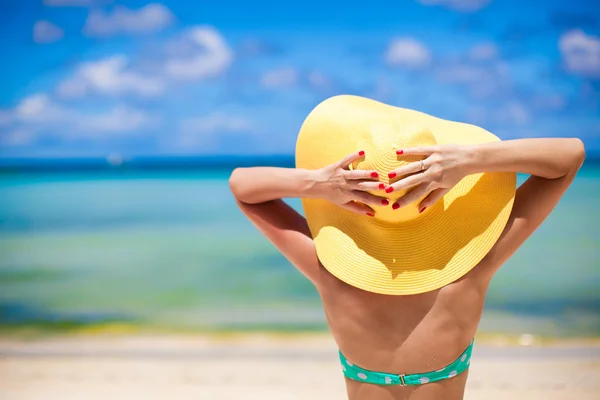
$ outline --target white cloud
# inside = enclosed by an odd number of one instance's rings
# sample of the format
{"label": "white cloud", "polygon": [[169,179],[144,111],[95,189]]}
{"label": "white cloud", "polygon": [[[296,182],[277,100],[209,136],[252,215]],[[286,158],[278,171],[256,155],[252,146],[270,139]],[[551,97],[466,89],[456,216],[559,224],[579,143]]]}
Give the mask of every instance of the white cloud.
{"label": "white cloud", "polygon": [[278,88],[289,87],[294,85],[298,83],[299,77],[299,73],[296,69],[289,67],[285,67],[265,72],[262,77],[261,80],[262,85],[267,88]]}
{"label": "white cloud", "polygon": [[63,29],[56,25],[48,21],[40,20],[35,23],[33,29],[33,40],[37,43],[50,43],[55,42],[63,38],[64,34]]}
{"label": "white cloud", "polygon": [[600,37],[590,35],[586,35],[582,30],[572,30],[562,35],[559,40],[559,46],[566,68],[572,73],[587,77],[600,77]]}
{"label": "white cloud", "polygon": [[247,38],[241,42],[238,46],[238,54],[243,57],[255,57],[269,55],[273,55],[278,53],[282,50],[278,46],[272,43],[261,40],[254,38]]}
{"label": "white cloud", "polygon": [[185,35],[181,40],[190,54],[186,55],[177,55],[166,61],[164,68],[166,75],[172,78],[188,80],[202,79],[208,77],[217,75],[225,71],[229,66],[233,58],[233,54],[222,35],[214,28],[207,26],[197,26],[188,30]]}
{"label": "white cloud", "polygon": [[116,134],[137,132],[144,127],[156,120],[143,111],[134,109],[124,105],[118,105],[107,112],[100,114],[86,114],[88,115],[75,114],[76,128],[83,132],[87,132],[103,134]]}
{"label": "white cloud", "polygon": [[82,63],[77,69],[74,76],[64,81],[58,86],[57,91],[60,96],[67,97],[79,97],[91,92],[107,95],[111,95],[134,94],[142,96],[154,96],[163,92],[164,88],[164,84],[160,78],[153,76],[147,76],[133,72],[128,69],[129,62],[126,56],[122,55],[117,55],[96,61]]}
{"label": "white cloud", "polygon": [[497,46],[493,43],[482,43],[477,45],[476,45],[471,48],[468,53],[469,58],[475,61],[483,61],[497,58],[499,52]]}
{"label": "white cloud", "polygon": [[51,119],[56,118],[58,110],[52,106],[49,97],[45,94],[37,94],[25,98],[15,107],[15,117],[20,120],[29,121],[38,121],[41,119]]}
{"label": "white cloud", "polygon": [[137,10],[130,9],[122,6],[117,6],[110,12],[105,12],[101,10],[92,10],[88,16],[84,28],[84,33],[90,36],[105,37],[121,34],[140,34],[153,32],[161,30],[170,25],[174,20],[174,16],[168,8],[161,4],[155,3],[151,3]]}
{"label": "white cloud", "polygon": [[471,12],[479,10],[487,6],[492,0],[417,0],[422,4],[427,6],[434,5],[441,5],[457,11],[466,12]]}
{"label": "white cloud", "polygon": [[392,41],[385,54],[385,59],[388,64],[392,66],[398,66],[410,68],[419,68],[427,66],[431,60],[431,54],[428,48],[426,47],[420,42],[412,38],[397,38]]}
{"label": "white cloud", "polygon": [[65,107],[55,102],[46,94],[40,93],[28,97],[22,100],[11,112],[11,124],[15,126],[15,132],[25,132],[29,135],[51,132],[56,135],[65,136],[102,136],[114,134],[129,134],[136,133],[158,120],[141,110],[139,110],[123,105],[118,105],[104,112],[91,113]]}
{"label": "white cloud", "polygon": [[166,46],[166,54],[159,62],[155,64],[152,72],[140,72],[139,66],[133,63],[124,55],[115,55],[98,60],[84,62],[78,65],[72,75],[61,82],[56,88],[56,92],[60,97],[67,98],[81,97],[91,93],[117,97],[131,94],[144,97],[158,96],[164,92],[168,85],[180,81],[205,79],[219,74],[225,71],[231,63],[233,56],[223,37],[214,28],[203,26],[198,26],[189,30],[180,38]]}
{"label": "white cloud", "polygon": [[113,0],[44,0],[44,5],[54,7],[89,7],[101,5],[111,3]]}

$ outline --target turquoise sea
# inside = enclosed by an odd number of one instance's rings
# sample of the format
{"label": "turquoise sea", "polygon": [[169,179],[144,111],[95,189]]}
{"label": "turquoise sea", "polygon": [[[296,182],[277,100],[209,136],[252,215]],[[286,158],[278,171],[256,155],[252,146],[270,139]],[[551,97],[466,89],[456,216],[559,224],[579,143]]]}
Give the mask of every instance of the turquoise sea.
{"label": "turquoise sea", "polygon": [[[34,172],[7,172],[0,174],[0,325],[4,327],[33,326],[63,328],[110,323],[123,323],[152,328],[207,330],[269,330],[286,331],[327,329],[317,293],[311,286],[241,215],[227,188],[228,169],[172,170],[154,168],[150,170],[117,170]],[[515,334],[528,333],[546,336],[596,336],[600,334],[600,165],[587,163],[568,192],[549,219],[499,272],[490,289],[482,325],[482,332]]]}

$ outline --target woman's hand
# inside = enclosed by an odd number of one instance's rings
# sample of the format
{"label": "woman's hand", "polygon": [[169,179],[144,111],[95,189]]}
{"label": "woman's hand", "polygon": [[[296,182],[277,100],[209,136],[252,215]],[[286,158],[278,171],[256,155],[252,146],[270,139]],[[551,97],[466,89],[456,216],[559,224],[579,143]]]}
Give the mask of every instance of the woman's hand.
{"label": "woman's hand", "polygon": [[322,198],[351,211],[372,216],[374,215],[374,210],[368,205],[388,205],[389,201],[385,198],[379,197],[371,194],[366,191],[383,190],[386,185],[378,181],[379,177],[377,171],[359,170],[349,170],[349,166],[355,161],[364,157],[364,151],[360,151],[349,155],[342,160],[336,163],[315,171],[316,177],[316,182],[313,188],[313,193],[314,197]]}
{"label": "woman's hand", "polygon": [[414,162],[390,172],[388,176],[391,180],[397,176],[404,177],[385,188],[387,193],[415,187],[414,189],[396,201],[392,206],[395,209],[408,205],[427,195],[418,206],[419,212],[423,212],[428,207],[434,204],[453,188],[457,183],[470,173],[467,168],[471,155],[470,146],[452,145],[437,145],[425,147],[415,147],[397,151],[398,157],[411,156],[426,156],[423,160]]}

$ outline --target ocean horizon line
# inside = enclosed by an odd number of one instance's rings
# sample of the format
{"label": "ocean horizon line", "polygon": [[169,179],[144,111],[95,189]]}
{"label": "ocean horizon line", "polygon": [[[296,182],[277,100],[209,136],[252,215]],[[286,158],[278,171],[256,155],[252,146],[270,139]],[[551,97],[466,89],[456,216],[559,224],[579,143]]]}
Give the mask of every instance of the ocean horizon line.
{"label": "ocean horizon line", "polygon": [[[239,155],[203,155],[181,156],[138,156],[124,157],[115,153],[105,157],[70,157],[8,158],[0,158],[0,173],[7,172],[29,172],[89,171],[124,170],[189,170],[193,169],[210,170],[227,170],[239,167],[246,167],[262,165],[268,166],[289,167],[295,167],[295,156],[291,154]],[[587,157],[584,166],[600,165],[600,154],[594,154]]]}
{"label": "ocean horizon line", "polygon": [[295,156],[290,154],[252,155],[203,155],[181,156],[135,156],[127,157],[114,154],[105,157],[33,158],[0,158],[0,172],[24,171],[41,172],[96,170],[151,170],[158,169],[162,170],[219,169],[232,169],[238,167],[246,167],[260,165],[268,165],[284,167],[293,167],[295,163]]}

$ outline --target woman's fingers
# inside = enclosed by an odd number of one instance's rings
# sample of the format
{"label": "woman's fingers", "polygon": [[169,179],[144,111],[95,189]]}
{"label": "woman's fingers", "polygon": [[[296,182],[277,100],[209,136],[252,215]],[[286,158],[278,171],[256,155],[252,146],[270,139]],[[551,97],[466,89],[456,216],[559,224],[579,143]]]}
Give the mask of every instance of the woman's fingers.
{"label": "woman's fingers", "polygon": [[343,208],[356,213],[365,215],[374,216],[374,210],[370,207],[364,204],[359,203],[357,202],[352,201],[339,205]]}
{"label": "woman's fingers", "polygon": [[418,174],[412,175],[393,183],[384,189],[388,193],[405,189],[415,186],[424,182],[428,180],[428,173],[422,173]]}
{"label": "woman's fingers", "polygon": [[429,168],[430,164],[427,158],[425,160],[414,162],[406,165],[397,169],[390,171],[388,175],[390,179],[394,178],[397,176],[403,176],[416,173]]}
{"label": "woman's fingers", "polygon": [[417,155],[428,156],[432,154],[438,150],[437,146],[424,146],[420,147],[412,147],[399,150],[396,151],[396,154],[400,156],[410,156]]}
{"label": "woman's fingers", "polygon": [[381,182],[375,181],[352,181],[348,183],[348,184],[351,189],[363,191],[376,191],[385,189],[385,184]]}
{"label": "woman's fingers", "polygon": [[353,199],[362,203],[375,206],[389,205],[389,200],[385,198],[376,196],[366,192],[355,190],[352,194]]}
{"label": "woman's fingers", "polygon": [[361,150],[362,151],[355,152],[345,157],[340,161],[338,162],[337,167],[344,169],[348,169],[350,164],[351,164],[355,161],[365,156],[365,152]]}
{"label": "woman's fingers", "polygon": [[377,171],[371,170],[354,170],[350,171],[344,171],[343,173],[346,179],[350,180],[371,179],[378,179],[379,175]]}
{"label": "woman's fingers", "polygon": [[418,208],[420,213],[421,212],[425,211],[423,210],[433,205],[438,201],[447,193],[450,191],[450,188],[441,188],[433,191],[424,199],[420,203]]}
{"label": "woman's fingers", "polygon": [[392,206],[395,209],[403,207],[416,201],[428,194],[431,190],[428,183],[423,183],[415,188],[415,189],[408,193],[404,196],[398,199]]}

